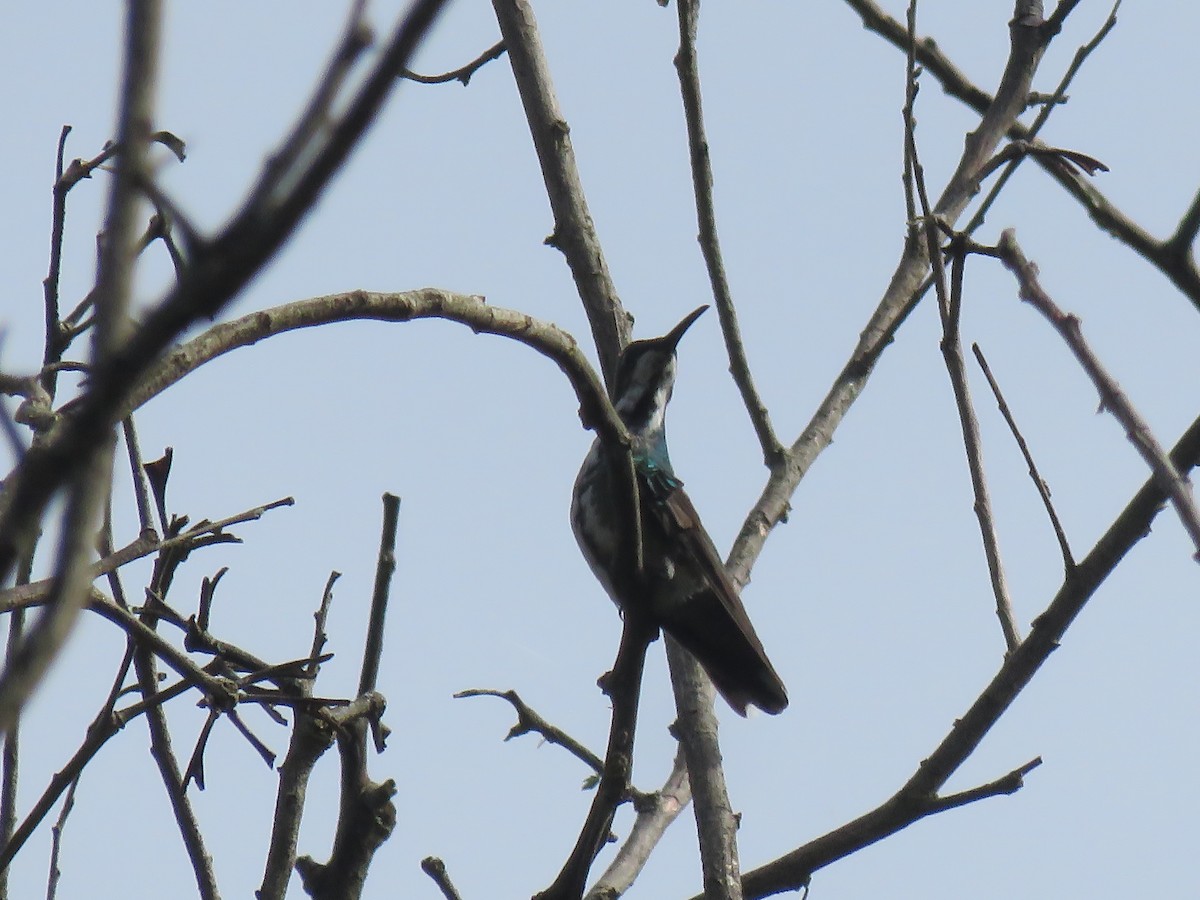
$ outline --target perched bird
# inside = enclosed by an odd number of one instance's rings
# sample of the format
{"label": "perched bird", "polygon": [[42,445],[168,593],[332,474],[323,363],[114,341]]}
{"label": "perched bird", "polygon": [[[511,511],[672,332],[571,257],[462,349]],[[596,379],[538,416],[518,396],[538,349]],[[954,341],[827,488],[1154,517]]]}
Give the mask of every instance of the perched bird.
{"label": "perched bird", "polygon": [[749,704],[775,715],[788,706],[787,690],[766,655],[712,541],[671,466],[665,436],[665,414],[676,377],[676,347],[682,336],[708,306],[702,306],[688,315],[664,337],[630,343],[619,359],[613,390],[614,407],[630,433],[640,506],[642,577],[637,579],[635,557],[628,549],[631,543],[625,455],[594,442],[574,485],[571,518],[576,539],[594,574],[620,609],[641,609],[698,660],[728,704],[743,717]]}

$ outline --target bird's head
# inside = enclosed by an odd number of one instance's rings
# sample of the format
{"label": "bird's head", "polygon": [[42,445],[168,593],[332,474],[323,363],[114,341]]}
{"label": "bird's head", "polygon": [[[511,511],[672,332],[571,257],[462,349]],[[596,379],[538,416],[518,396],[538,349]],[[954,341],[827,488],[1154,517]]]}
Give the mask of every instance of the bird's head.
{"label": "bird's head", "polygon": [[676,348],[684,333],[708,307],[702,306],[690,313],[666,335],[656,338],[632,342],[623,350],[617,366],[614,391],[614,405],[623,422],[635,434],[661,433],[667,404],[671,397],[676,373]]}

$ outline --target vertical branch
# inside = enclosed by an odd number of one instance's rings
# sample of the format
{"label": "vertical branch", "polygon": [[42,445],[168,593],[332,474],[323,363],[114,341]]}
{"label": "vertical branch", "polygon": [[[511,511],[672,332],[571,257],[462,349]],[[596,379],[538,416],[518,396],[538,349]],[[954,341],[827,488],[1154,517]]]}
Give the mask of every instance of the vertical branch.
{"label": "vertical branch", "polygon": [[667,637],[668,659],[678,715],[674,727],[686,759],[688,775],[691,786],[701,859],[705,900],[742,900],[742,891],[737,842],[738,819],[734,814],[728,797],[717,733],[718,725],[713,703],[714,688],[689,652]]}
{"label": "vertical branch", "polygon": [[[16,825],[20,754],[19,716],[3,737],[2,764],[0,771],[0,848],[7,848],[12,841]],[[24,608],[18,607],[10,611],[6,644],[5,659],[11,659],[17,653],[24,635],[25,613]],[[17,585],[29,583],[32,574],[33,554],[32,547],[21,561],[17,579]],[[0,864],[0,900],[9,900],[8,884],[9,866]]]}
{"label": "vertical branch", "polygon": [[916,0],[911,0],[908,13],[909,43],[905,116],[906,156],[921,208],[923,232],[932,266],[943,330],[941,350],[953,391],[975,500],[974,509],[979,525],[997,612],[1008,651],[1013,652],[1021,641],[1013,612],[1003,568],[982,458],[982,442],[968,384],[960,330],[964,253],[960,247],[955,255],[951,288],[947,289],[944,262],[939,242],[938,223],[931,210],[915,138],[914,102],[917,91],[915,61],[916,21]]}
{"label": "vertical branch", "polygon": [[966,375],[966,368],[959,329],[965,256],[962,252],[957,252],[952,262],[951,317],[945,325],[942,352],[953,387],[975,500],[974,509],[979,525],[998,616],[1008,652],[1014,651],[1021,642],[999,550],[999,539],[992,510],[983,462],[982,441]]}
{"label": "vertical branch", "polygon": [[[218,900],[219,892],[211,857],[206,848],[202,831],[186,792],[183,778],[173,746],[165,710],[161,704],[152,704],[147,709],[146,715],[150,738],[150,751],[157,767],[196,880],[198,893],[203,900]],[[146,702],[154,701],[158,693],[158,676],[153,654],[143,642],[134,650],[134,663],[140,692]],[[153,614],[145,610],[142,615],[144,624],[152,628],[154,624]]]}
{"label": "vertical branch", "polygon": [[400,498],[390,493],[383,493],[384,514],[377,568],[358,690],[359,696],[375,690],[382,651],[385,619],[392,578],[396,567],[395,552],[400,504]]}
{"label": "vertical branch", "polygon": [[71,782],[58,818],[52,829],[50,867],[47,888],[47,900],[54,900],[61,874],[59,867],[62,839],[67,819],[73,809],[75,792],[78,785],[78,779]]}
{"label": "vertical branch", "polygon": [[492,0],[494,8],[533,139],[554,218],[554,232],[546,241],[563,252],[589,319],[606,382],[611,383],[619,353],[629,339],[630,323],[614,287],[586,200],[569,135],[569,127],[559,107],[532,8],[527,0]]}
{"label": "vertical branch", "polygon": [[[279,784],[263,878],[256,895],[257,900],[283,900],[297,857],[298,836],[307,794],[308,782],[317,761],[334,740],[334,727],[327,717],[299,702],[294,707],[294,720],[287,752],[279,768]],[[334,571],[326,583],[319,608],[314,617],[314,634],[309,663],[304,677],[285,682],[287,689],[301,699],[312,697],[312,686],[319,669],[318,657],[326,639],[325,622],[333,596],[333,586],[340,574]]]}
{"label": "vertical branch", "polygon": [[[161,5],[159,0],[131,0],[127,11],[124,73],[117,132],[122,151],[117,157],[105,229],[106,233],[96,292],[96,325],[93,358],[96,363],[107,361],[122,346],[130,327],[128,313],[136,239],[138,186],[145,172],[157,75]],[[85,600],[94,529],[111,473],[113,434],[111,427],[100,432],[96,451],[75,472],[71,485],[54,583],[46,609],[0,677],[0,731],[6,731],[66,639]]]}
{"label": "vertical branch", "polygon": [[66,214],[66,197],[70,186],[63,181],[65,145],[71,129],[71,125],[64,125],[60,133],[57,149],[52,211],[50,255],[48,273],[43,282],[44,304],[44,342],[42,378],[43,387],[53,396],[55,391],[57,371],[52,365],[60,360],[62,351],[61,323],[59,309],[59,289]]}
{"label": "vertical branch", "polygon": [[724,267],[717,228],[713,191],[713,173],[704,123],[696,46],[700,0],[678,0],[680,44],[675,63],[680,82],[687,129],[690,160],[699,231],[698,238],[708,273],[730,364],[730,370],[757,435],[765,464],[769,467],[781,461],[784,449],[775,433],[766,407],[753,382],[728,281]]}
{"label": "vertical branch", "polygon": [[[321,864],[306,856],[295,862],[306,891],[317,900],[354,900],[360,896],[374,855],[390,835],[396,822],[395,783],[391,778],[379,783],[370,779],[367,763],[367,727],[374,733],[377,753],[383,751],[385,732],[381,719],[385,705],[383,697],[374,691],[382,653],[385,616],[395,564],[395,550],[400,498],[388,492],[383,495],[384,516],[370,616],[366,635],[358,698],[348,706],[328,713],[324,718],[333,721],[341,768],[339,815],[329,862]],[[318,638],[314,640],[314,649],[318,647],[323,624],[323,614],[318,614]]]}
{"label": "vertical branch", "polygon": [[[129,415],[122,422],[122,430],[127,452],[141,533],[155,538],[157,533],[154,527],[154,516],[149,484],[142,458],[133,416]],[[168,525],[164,521],[163,528]]]}

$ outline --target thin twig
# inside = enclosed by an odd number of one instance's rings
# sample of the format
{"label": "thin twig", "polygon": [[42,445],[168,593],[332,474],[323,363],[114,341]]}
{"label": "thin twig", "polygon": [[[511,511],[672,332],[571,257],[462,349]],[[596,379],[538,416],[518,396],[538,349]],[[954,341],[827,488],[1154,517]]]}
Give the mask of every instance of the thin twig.
{"label": "thin twig", "polygon": [[333,597],[333,587],[337,580],[341,577],[341,573],[334,569],[327,580],[318,609],[314,614],[314,631],[310,654],[311,663],[305,672],[305,678],[314,679],[318,676],[322,651],[328,639],[326,631],[326,624]]}
{"label": "thin twig", "polygon": [[150,493],[150,487],[144,468],[133,417],[129,416],[122,420],[122,426],[129,462],[141,532],[144,535],[157,537],[153,518],[154,514]]}
{"label": "thin twig", "polygon": [[[269,510],[294,505],[294,498],[286,497],[213,522],[202,522],[175,536],[158,541],[153,534],[143,534],[129,544],[91,565],[88,570],[88,581],[93,580],[116,570],[132,561],[157,553],[193,548],[207,538],[222,536],[229,526],[258,520]],[[0,591],[0,613],[16,608],[34,606],[45,602],[53,583],[52,578]]]}
{"label": "thin twig", "polygon": [[63,240],[65,235],[66,197],[70,187],[63,182],[65,150],[66,142],[71,130],[71,125],[64,125],[61,130],[56,153],[55,180],[52,192],[52,220],[48,274],[43,282],[44,304],[44,341],[42,384],[52,399],[56,389],[56,373],[52,370],[46,370],[45,366],[58,361],[65,348],[60,336],[59,301]]}
{"label": "thin twig", "polygon": [[66,795],[59,815],[52,829],[50,862],[46,896],[48,900],[54,900],[61,874],[59,863],[61,855],[62,838],[67,819],[73,809],[75,793],[78,785],[78,779],[72,781]]}
{"label": "thin twig", "polygon": [[994,377],[979,345],[975,343],[971,347],[995,397],[998,407],[1010,430],[1026,462],[1029,474],[1035,485],[1042,500],[1059,544],[1063,556],[1065,572],[1070,572],[1075,564],[1072,552],[1062,524],[1053,505],[1049,488],[1039,472],[1026,442],[1018,427],[1009,407],[1004,398],[998,383]]}
{"label": "thin twig", "polygon": [[358,691],[359,696],[372,692],[376,689],[384,638],[384,628],[392,578],[396,567],[395,552],[400,504],[400,497],[385,492],[382,499],[384,511],[376,573],[364,648]]}
{"label": "thin twig", "polygon": [[1010,795],[1023,787],[1025,776],[1043,763],[1041,757],[1037,757],[1003,776],[987,784],[950,795],[936,798],[931,805],[931,812],[940,812],[960,807],[980,800],[1003,795]]}
{"label": "thin twig", "polygon": [[604,762],[593,752],[578,740],[548,721],[534,710],[513,690],[502,691],[491,689],[469,689],[457,692],[453,695],[455,699],[485,696],[497,697],[506,700],[513,708],[517,714],[517,723],[513,725],[506,736],[505,741],[530,733],[540,734],[546,742],[560,746],[582,762],[598,775],[603,772]]}
{"label": "thin twig", "polygon": [[959,326],[965,263],[965,254],[958,252],[953,256],[950,313],[945,323],[942,350],[954,391],[975,500],[974,509],[978,521],[998,618],[1008,651],[1014,651],[1021,640],[999,548],[999,539],[984,468],[982,439],[969,388]]}
{"label": "thin twig", "polygon": [[1194,557],[1200,563],[1200,515],[1193,499],[1190,481],[1174,465],[1153,434],[1148,424],[1135,409],[1116,381],[1105,369],[1084,338],[1079,318],[1060,309],[1040,285],[1037,267],[1024,256],[1012,229],[1006,229],[1001,235],[997,248],[1000,258],[1018,279],[1021,299],[1027,301],[1049,321],[1067,344],[1099,393],[1102,407],[1112,413],[1126,431],[1126,435],[1153,473],[1155,478],[1171,501],[1196,550]]}
{"label": "thin twig", "polygon": [[931,211],[915,137],[914,103],[917,92],[915,58],[917,0],[911,0],[908,9],[909,46],[907,103],[905,107],[906,169],[911,172],[922,212],[921,225],[932,267],[943,331],[941,351],[950,381],[962,432],[974,498],[974,511],[978,521],[997,613],[1007,648],[1010,653],[1019,645],[1020,639],[1004,572],[983,461],[982,441],[967,378],[960,328],[965,254],[961,252],[954,254],[951,283],[948,290],[937,222]]}
{"label": "thin twig", "polygon": [[[1117,22],[1117,12],[1122,0],[1116,0],[1108,18],[1093,38],[1078,49],[1070,65],[1047,102],[1043,104],[1040,111],[1022,139],[1031,144],[1056,108],[1064,102],[1067,90],[1087,59],[1114,28]],[[986,215],[1023,159],[1023,154],[1014,159],[997,179],[963,231],[967,234],[972,234],[984,223]],[[1065,5],[1061,4],[1051,18],[1057,17]]]}
{"label": "thin twig", "polygon": [[680,42],[675,62],[680,84],[688,136],[689,156],[699,231],[698,238],[708,274],[730,364],[730,372],[738,389],[757,436],[765,463],[769,468],[782,462],[784,448],[775,433],[765,404],[754,385],[721,252],[713,194],[713,174],[708,141],[705,131],[696,44],[699,15],[699,0],[677,0]]}
{"label": "thin twig", "polygon": [[416,73],[406,69],[402,71],[400,77],[415,82],[430,85],[459,81],[464,87],[468,85],[475,73],[489,62],[497,59],[505,53],[505,42],[500,41],[468,63],[458,68],[441,74],[429,76]]}

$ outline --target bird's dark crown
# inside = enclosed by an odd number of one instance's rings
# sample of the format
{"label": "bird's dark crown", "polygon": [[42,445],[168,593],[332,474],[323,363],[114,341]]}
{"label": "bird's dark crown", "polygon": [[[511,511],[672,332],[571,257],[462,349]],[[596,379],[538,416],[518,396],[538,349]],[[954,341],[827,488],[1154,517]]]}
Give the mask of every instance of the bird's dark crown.
{"label": "bird's dark crown", "polygon": [[626,347],[619,360],[615,377],[614,400],[617,410],[627,427],[636,432],[641,431],[657,418],[661,428],[662,410],[670,399],[676,372],[676,347],[685,332],[708,306],[702,306],[692,312],[664,336],[633,342]]}

